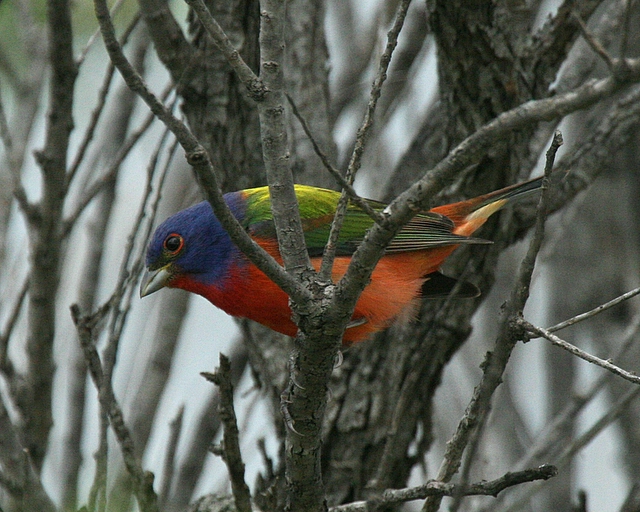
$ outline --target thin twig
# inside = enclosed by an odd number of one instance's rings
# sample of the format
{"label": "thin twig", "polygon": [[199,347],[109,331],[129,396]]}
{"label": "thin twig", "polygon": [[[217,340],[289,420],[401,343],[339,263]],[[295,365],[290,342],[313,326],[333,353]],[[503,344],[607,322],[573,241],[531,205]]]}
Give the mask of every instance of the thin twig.
{"label": "thin twig", "polygon": [[27,217],[33,219],[36,214],[37,209],[34,205],[30,204],[25,190],[22,184],[20,174],[20,165],[15,156],[15,151],[4,108],[4,104],[0,95],[0,139],[3,143],[10,174],[12,179],[13,193],[21,209]]}
{"label": "thin twig", "polygon": [[380,58],[379,66],[372,87],[363,122],[357,133],[353,152],[348,167],[346,179],[349,183],[353,183],[356,174],[360,167],[365,148],[367,136],[372,126],[377,105],[378,100],[381,94],[382,87],[387,77],[387,73],[392,56],[397,44],[399,35],[405,20],[411,0],[402,0],[399,4],[397,8],[393,26],[387,35],[387,41],[385,49]]}
{"label": "thin twig", "polygon": [[[127,320],[131,304],[131,299],[135,292],[135,283],[142,270],[143,249],[139,248],[134,256],[134,251],[139,234],[145,225],[143,221],[146,215],[146,208],[151,199],[153,191],[153,179],[158,166],[158,161],[167,141],[170,132],[166,128],[159,141],[147,167],[147,176],[145,193],[139,208],[132,230],[127,239],[127,243],[123,251],[123,257],[118,278],[112,299],[114,313],[111,318],[109,329],[109,338],[104,351],[104,369],[106,378],[110,380],[115,363],[121,335]],[[161,176],[160,183],[161,185],[167,173],[167,167],[165,173]],[[151,230],[150,223],[147,223],[147,233]],[[173,154],[170,152],[168,162]]]}
{"label": "thin twig", "polygon": [[510,472],[495,480],[478,482],[473,484],[451,484],[434,480],[422,485],[410,488],[385,490],[380,496],[373,500],[351,503],[330,508],[328,512],[368,512],[385,506],[394,505],[431,496],[441,497],[448,496],[471,496],[475,495],[482,496],[496,496],[505,489],[524,483],[540,480],[547,480],[557,475],[557,467],[550,465],[543,465],[539,467],[515,472]]}
{"label": "thin twig", "polygon": [[[97,103],[91,114],[91,118],[87,128],[84,133],[84,136],[71,166],[67,173],[67,186],[71,183],[79,167],[83,161],[87,150],[94,136],[97,125],[100,119],[105,107],[107,97],[111,89],[113,75],[115,70],[114,65],[109,61],[103,82],[98,94]],[[140,19],[140,15],[138,12],[125,31],[122,37],[122,45],[125,45],[134,29],[137,25]],[[115,10],[118,5],[117,3],[111,11]],[[100,33],[98,28],[96,34]],[[120,3],[124,0],[119,0]]]}
{"label": "thin twig", "polygon": [[13,308],[10,313],[5,326],[3,330],[0,334],[0,372],[6,372],[9,368],[7,365],[7,351],[9,340],[23,307],[25,298],[29,288],[29,279],[25,278],[21,287],[20,291]]}
{"label": "thin twig", "polygon": [[293,114],[297,118],[307,137],[311,143],[316,154],[320,159],[326,169],[334,178],[339,186],[346,191],[351,202],[355,204],[371,217],[373,221],[379,224],[384,223],[384,217],[377,211],[365,200],[359,196],[353,187],[331,163],[325,153],[319,146],[306,121],[299,111],[292,97],[288,93],[284,93],[292,109]]}
{"label": "thin twig", "polygon": [[529,333],[546,339],[555,345],[586,361],[601,367],[635,384],[640,384],[640,377],[634,372],[627,371],[615,365],[609,360],[605,360],[597,357],[584,351],[555,335],[548,330],[531,324],[522,318],[518,324]]}
{"label": "thin twig", "polygon": [[92,379],[97,389],[101,407],[108,415],[111,426],[119,442],[126,468],[132,478],[134,489],[140,508],[143,512],[158,512],[157,497],[153,488],[153,474],[143,470],[142,466],[136,455],[134,444],[128,428],[124,421],[124,417],[121,409],[114,394],[111,382],[105,377],[100,357],[95,347],[94,331],[96,324],[103,317],[103,311],[98,311],[97,315],[86,317],[81,315],[79,307],[75,304],[70,307],[72,316]]}
{"label": "thin twig", "polygon": [[560,330],[592,317],[604,311],[639,294],[640,294],[640,287],[637,288],[625,293],[614,299],[598,306],[587,312],[575,316],[546,329],[548,332],[552,333]]}
{"label": "thin twig", "polygon": [[616,64],[612,58],[595,37],[589,32],[587,27],[581,17],[574,11],[573,15],[584,38],[587,43],[592,49],[596,53],[603,59],[612,74],[614,74],[616,68]]}
{"label": "thin twig", "polygon": [[[104,187],[115,179],[121,167],[122,163],[141,138],[147,131],[156,117],[153,113],[149,113],[149,115],[144,119],[139,128],[130,133],[127,139],[122,143],[118,152],[113,159],[106,171],[99,177],[94,180],[86,189],[75,207],[65,220],[64,232],[65,236],[69,233],[84,210],[98,194],[102,191]],[[172,83],[165,90],[161,97],[164,102],[167,99],[175,87]]]}
{"label": "thin twig", "polygon": [[220,394],[219,414],[223,425],[223,438],[221,450],[215,453],[221,455],[228,468],[234,499],[238,512],[251,512],[251,497],[249,489],[244,479],[245,467],[240,451],[239,440],[239,434],[233,400],[233,386],[231,380],[231,369],[229,359],[221,353],[220,358],[220,366],[215,373],[204,372],[200,374],[218,386]]}
{"label": "thin twig", "polygon": [[[387,77],[387,73],[391,58],[396,47],[399,34],[403,26],[411,0],[402,0],[397,8],[393,26],[387,35],[387,43],[384,51],[380,58],[378,70],[371,89],[369,100],[362,124],[357,132],[355,144],[347,170],[345,179],[348,184],[352,185],[360,168],[368,134],[373,124],[378,100],[381,94],[382,87]],[[337,250],[338,240],[348,205],[347,193],[343,191],[337,206],[326,246],[323,255],[322,264],[320,272],[321,278],[327,281],[330,277]],[[378,225],[385,227],[384,222]]]}
{"label": "thin twig", "polygon": [[[572,401],[567,404],[553,419],[546,427],[544,432],[540,435],[533,445],[529,447],[524,457],[517,463],[516,467],[524,468],[543,458],[552,456],[550,451],[554,445],[561,444],[565,441],[559,437],[566,431],[563,427],[569,422],[574,420],[577,415],[612,379],[616,378],[614,374],[604,371],[601,376],[594,382],[586,392],[574,396]],[[625,330],[620,347],[613,356],[614,360],[624,357],[627,352],[637,341],[637,337],[640,330],[640,312]]]}
{"label": "thin twig", "polygon": [[177,415],[170,423],[170,431],[163,470],[163,482],[159,494],[159,502],[162,508],[167,502],[173,481],[173,477],[175,469],[177,447],[182,431],[185,407],[183,404],[179,409]]}

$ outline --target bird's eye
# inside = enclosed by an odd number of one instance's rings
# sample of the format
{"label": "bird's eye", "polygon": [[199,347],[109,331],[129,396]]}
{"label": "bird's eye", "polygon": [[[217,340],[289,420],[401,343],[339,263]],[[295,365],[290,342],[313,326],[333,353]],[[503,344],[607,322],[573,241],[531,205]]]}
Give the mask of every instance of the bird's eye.
{"label": "bird's eye", "polygon": [[184,245],[184,239],[180,235],[173,233],[168,236],[165,240],[163,245],[168,252],[172,254],[176,254],[181,251]]}

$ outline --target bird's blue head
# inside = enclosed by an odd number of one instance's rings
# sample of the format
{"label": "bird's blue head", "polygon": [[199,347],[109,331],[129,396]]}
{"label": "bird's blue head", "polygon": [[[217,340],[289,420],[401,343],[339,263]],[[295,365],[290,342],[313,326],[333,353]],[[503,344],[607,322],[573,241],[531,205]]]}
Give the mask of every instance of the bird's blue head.
{"label": "bird's blue head", "polygon": [[[174,287],[187,288],[191,284],[202,286],[216,285],[221,286],[228,274],[229,268],[234,259],[241,254],[215,216],[209,204],[205,201],[177,213],[166,220],[157,228],[148,247],[146,258],[147,272],[142,282],[140,292],[141,298],[165,287]],[[234,196],[228,195],[225,198],[236,216],[240,213],[241,205]]]}

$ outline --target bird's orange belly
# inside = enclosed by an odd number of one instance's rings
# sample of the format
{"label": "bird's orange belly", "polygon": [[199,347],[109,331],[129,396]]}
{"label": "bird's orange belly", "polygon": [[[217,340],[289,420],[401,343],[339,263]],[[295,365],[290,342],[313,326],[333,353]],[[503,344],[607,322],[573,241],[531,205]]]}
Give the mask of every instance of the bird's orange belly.
{"label": "bird's orange belly", "polygon": [[[381,259],[372,274],[370,283],[363,291],[357,303],[352,317],[354,326],[347,328],[343,337],[343,343],[350,344],[364,340],[373,333],[385,328],[394,320],[400,318],[410,318],[415,310],[425,275],[436,270],[454,248],[448,247],[427,251],[418,251],[387,255]],[[222,290],[213,290],[209,288],[200,290],[190,290],[204,296],[214,304],[233,316],[245,317],[258,322],[286,335],[295,336],[298,328],[291,319],[291,313],[288,296],[256,267],[250,263],[242,268],[237,267],[230,273],[235,276],[227,281]],[[333,277],[334,283],[343,276],[349,265],[350,257],[337,257],[334,263]],[[312,265],[319,270],[321,258],[312,258]]]}

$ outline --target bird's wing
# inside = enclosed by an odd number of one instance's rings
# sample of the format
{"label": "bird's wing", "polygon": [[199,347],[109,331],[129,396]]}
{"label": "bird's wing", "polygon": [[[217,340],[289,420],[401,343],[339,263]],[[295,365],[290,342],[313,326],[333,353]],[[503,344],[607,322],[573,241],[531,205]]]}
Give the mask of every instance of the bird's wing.
{"label": "bird's wing", "polygon": [[[491,243],[483,240],[453,234],[454,223],[444,215],[432,212],[423,212],[415,216],[398,234],[387,248],[387,253],[421,250],[452,245],[474,243]],[[296,185],[296,192],[306,243],[310,256],[321,256],[328,240],[340,193],[335,191],[300,185]],[[253,236],[265,239],[275,239],[276,235],[271,212],[269,195],[266,187],[244,191],[247,207],[244,222],[246,227]],[[362,241],[366,233],[373,225],[373,220],[355,204],[350,203],[345,214],[337,246],[337,254],[344,256],[353,254]],[[379,201],[365,200],[376,210],[381,211],[387,206]]]}

